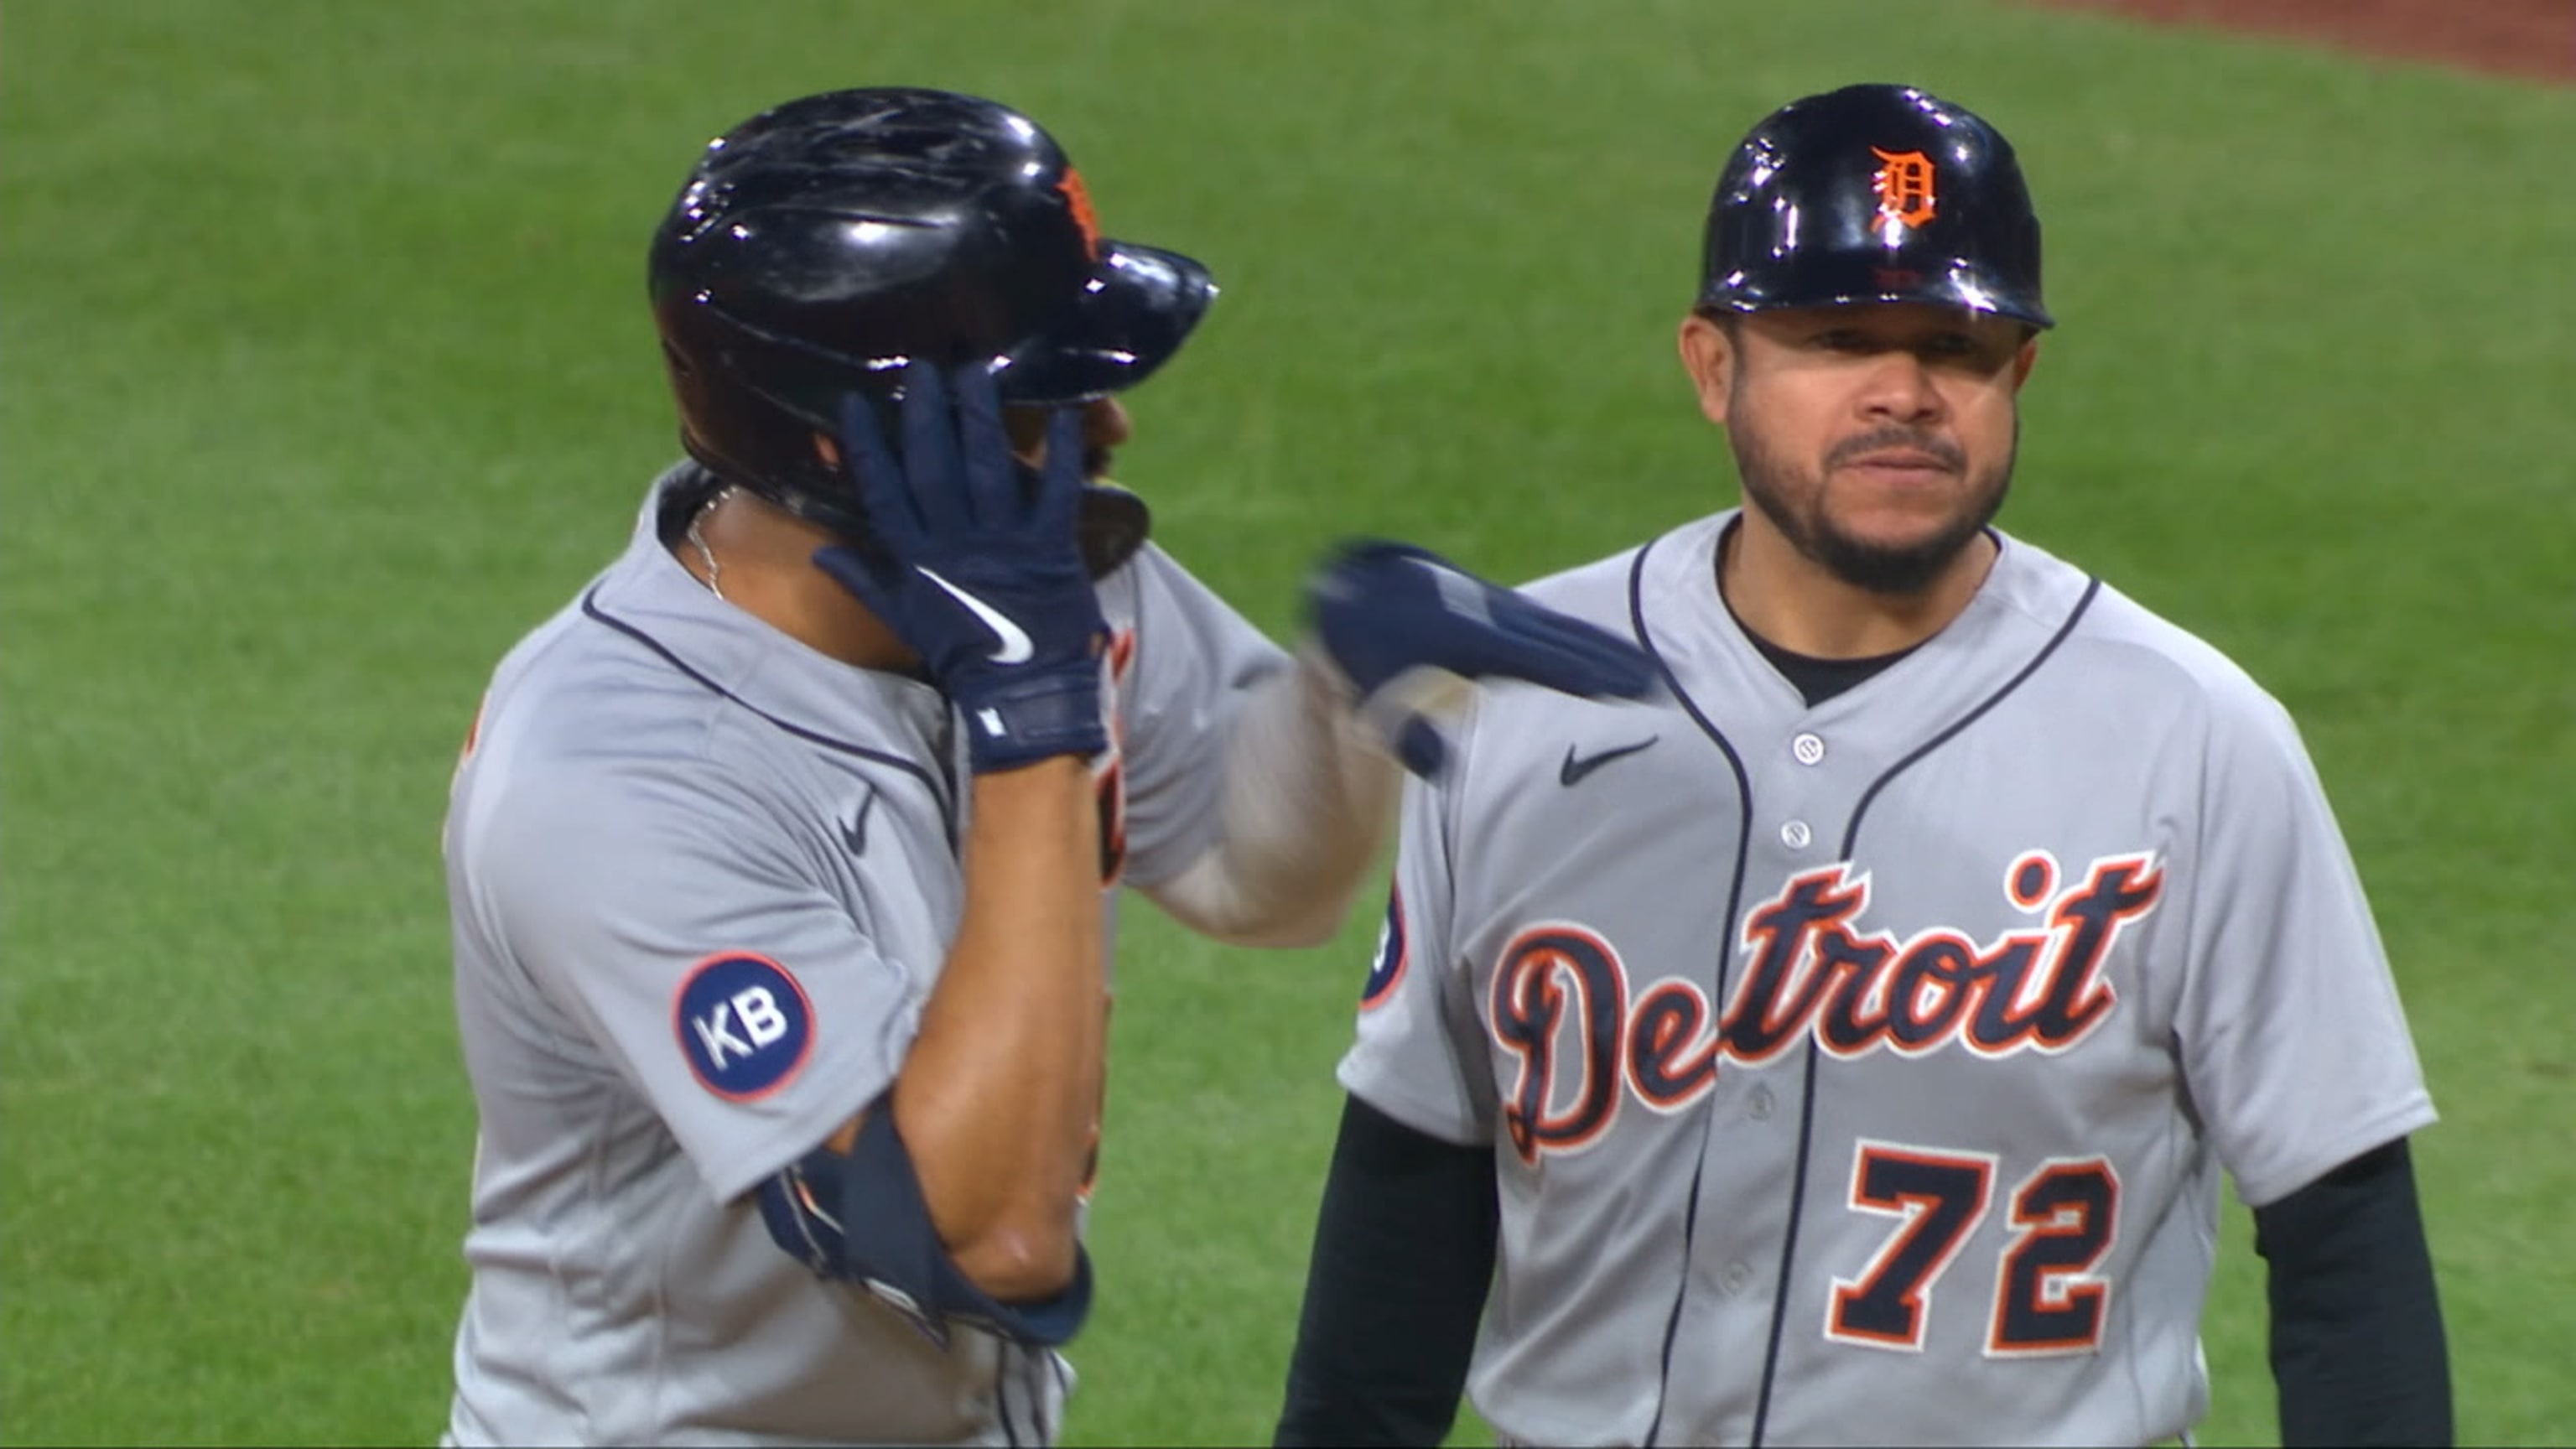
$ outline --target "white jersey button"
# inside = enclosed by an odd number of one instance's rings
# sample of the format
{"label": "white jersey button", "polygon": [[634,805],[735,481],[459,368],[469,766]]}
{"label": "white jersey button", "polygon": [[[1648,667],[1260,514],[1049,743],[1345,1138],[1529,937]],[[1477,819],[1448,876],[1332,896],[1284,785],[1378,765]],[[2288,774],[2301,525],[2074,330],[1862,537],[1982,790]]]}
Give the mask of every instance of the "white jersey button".
{"label": "white jersey button", "polygon": [[1739,1261],[1729,1264],[1723,1271],[1720,1278],[1720,1288],[1725,1295],[1732,1296],[1742,1293],[1751,1283],[1753,1276],[1752,1270],[1746,1263]]}
{"label": "white jersey button", "polygon": [[1748,1098],[1748,1115],[1755,1120],[1766,1120],[1771,1116],[1775,1103],[1774,1095],[1767,1086],[1756,1086]]}
{"label": "white jersey button", "polygon": [[1812,837],[1810,828],[1804,821],[1792,820],[1785,823],[1781,828],[1780,837],[1784,844],[1793,849],[1803,849],[1810,844]]}
{"label": "white jersey button", "polygon": [[1825,743],[1820,736],[1810,732],[1797,735],[1792,742],[1793,757],[1801,764],[1812,765],[1820,763],[1825,755]]}

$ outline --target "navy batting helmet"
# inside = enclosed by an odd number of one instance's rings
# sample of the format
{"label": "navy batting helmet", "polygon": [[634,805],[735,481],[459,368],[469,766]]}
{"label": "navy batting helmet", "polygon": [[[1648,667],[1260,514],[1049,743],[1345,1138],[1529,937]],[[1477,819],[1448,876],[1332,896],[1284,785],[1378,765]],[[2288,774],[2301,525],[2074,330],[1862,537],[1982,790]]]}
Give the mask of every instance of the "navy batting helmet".
{"label": "navy batting helmet", "polygon": [[1990,124],[1964,108],[1908,87],[1867,83],[1801,99],[1767,116],[1744,137],[1721,172],[1707,216],[1699,305],[1748,313],[1778,307],[1874,301],[1930,302],[2009,316],[2040,329],[2054,324],[2042,301],[2040,230],[2013,148]]}
{"label": "navy batting helmet", "polygon": [[1177,350],[1217,292],[1206,268],[1183,255],[1102,238],[1081,178],[1057,143],[1028,117],[991,100],[925,88],[861,88],[807,96],[761,113],[708,144],[651,241],[648,284],[688,452],[714,474],[862,542],[867,534],[852,485],[816,452],[814,435],[834,432],[841,399],[853,391],[891,400],[901,368],[916,357],[952,366],[985,358],[1005,404],[1058,405],[1100,398],[1140,381]]}

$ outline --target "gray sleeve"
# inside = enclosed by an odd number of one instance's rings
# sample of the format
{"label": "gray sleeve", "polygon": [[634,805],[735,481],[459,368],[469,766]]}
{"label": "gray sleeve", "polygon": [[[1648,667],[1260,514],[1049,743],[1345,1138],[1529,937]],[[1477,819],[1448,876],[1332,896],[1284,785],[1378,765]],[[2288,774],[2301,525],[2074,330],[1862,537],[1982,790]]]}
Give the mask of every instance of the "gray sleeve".
{"label": "gray sleeve", "polygon": [[504,808],[483,822],[476,907],[539,991],[609,1059],[666,1125],[719,1201],[730,1200],[810,1150],[891,1084],[917,1023],[918,998],[897,966],[879,956],[861,925],[817,881],[775,809],[764,808],[736,782],[702,769],[627,767],[597,774],[563,773],[514,791]]}
{"label": "gray sleeve", "polygon": [[1386,919],[1362,996],[1355,1041],[1339,1065],[1338,1078],[1348,1091],[1408,1127],[1460,1146],[1490,1145],[1497,1104],[1480,1019],[1473,1003],[1470,966],[1456,957],[1458,930],[1448,814],[1453,802],[1441,788],[1410,777],[1404,788],[1394,879]]}
{"label": "gray sleeve", "polygon": [[1285,652],[1157,547],[1148,544],[1119,575],[1117,586],[1135,590],[1133,654],[1117,690],[1126,790],[1127,881],[1141,888],[1168,879],[1197,859],[1216,839],[1226,748],[1232,721],[1252,684],[1291,664]]}
{"label": "gray sleeve", "polygon": [[2248,684],[2238,698],[2218,695],[2203,766],[2196,859],[2184,864],[2192,895],[2185,925],[2190,964],[2178,1005],[2176,1028],[2189,1093],[2244,1201],[2255,1208],[2276,1201],[2360,1153],[2432,1122],[2434,1114],[2381,941],[2350,855],[2295,726],[2278,704]]}

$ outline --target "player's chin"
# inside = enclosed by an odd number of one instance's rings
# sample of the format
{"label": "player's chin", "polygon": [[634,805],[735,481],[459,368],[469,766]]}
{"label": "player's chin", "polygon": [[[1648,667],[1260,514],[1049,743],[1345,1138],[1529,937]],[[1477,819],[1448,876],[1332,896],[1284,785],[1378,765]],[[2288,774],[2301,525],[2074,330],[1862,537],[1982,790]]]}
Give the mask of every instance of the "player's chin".
{"label": "player's chin", "polygon": [[1967,540],[1951,533],[1894,545],[1875,543],[1837,533],[1829,533],[1816,540],[1811,554],[1834,576],[1848,584],[1871,593],[1895,597],[1915,597],[1939,581],[1959,558]]}
{"label": "player's chin", "polygon": [[1873,592],[1907,595],[1929,585],[1949,568],[1987,520],[1983,509],[1945,510],[1935,517],[1871,518],[1833,518],[1815,539],[1817,556],[1838,578]]}
{"label": "player's chin", "polygon": [[1972,532],[1984,513],[1965,499],[1949,499],[1935,505],[1933,500],[1909,500],[1906,506],[1855,507],[1836,509],[1827,521],[1830,531],[1859,549],[1875,553],[1906,554],[1938,550],[1965,531]]}
{"label": "player's chin", "polygon": [[1829,506],[1849,528],[1883,528],[1934,527],[1978,505],[1977,486],[1965,471],[1942,466],[1902,466],[1871,464],[1845,464],[1829,470],[1824,496]]}

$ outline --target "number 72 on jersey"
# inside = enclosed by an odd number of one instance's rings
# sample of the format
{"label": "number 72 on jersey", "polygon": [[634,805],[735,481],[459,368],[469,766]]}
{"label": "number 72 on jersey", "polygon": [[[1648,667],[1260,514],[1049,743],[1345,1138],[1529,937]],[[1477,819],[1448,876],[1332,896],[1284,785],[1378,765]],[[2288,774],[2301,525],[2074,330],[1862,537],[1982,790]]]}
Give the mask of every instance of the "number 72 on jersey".
{"label": "number 72 on jersey", "polygon": [[[1825,1331],[1829,1339],[1873,1347],[1920,1351],[1925,1347],[1929,1298],[1993,1205],[1997,1158],[1991,1154],[1945,1151],[1863,1139],[1856,1148],[1847,1204],[1854,1210],[1895,1218],[1897,1223],[1876,1255],[1854,1275],[1834,1277]],[[2051,1158],[2015,1184],[2004,1198],[2011,1232],[1996,1265],[1984,1350],[1990,1356],[2042,1355],[2095,1351],[2112,1284],[2097,1271],[2113,1245],[2120,1184],[2107,1158]]]}

